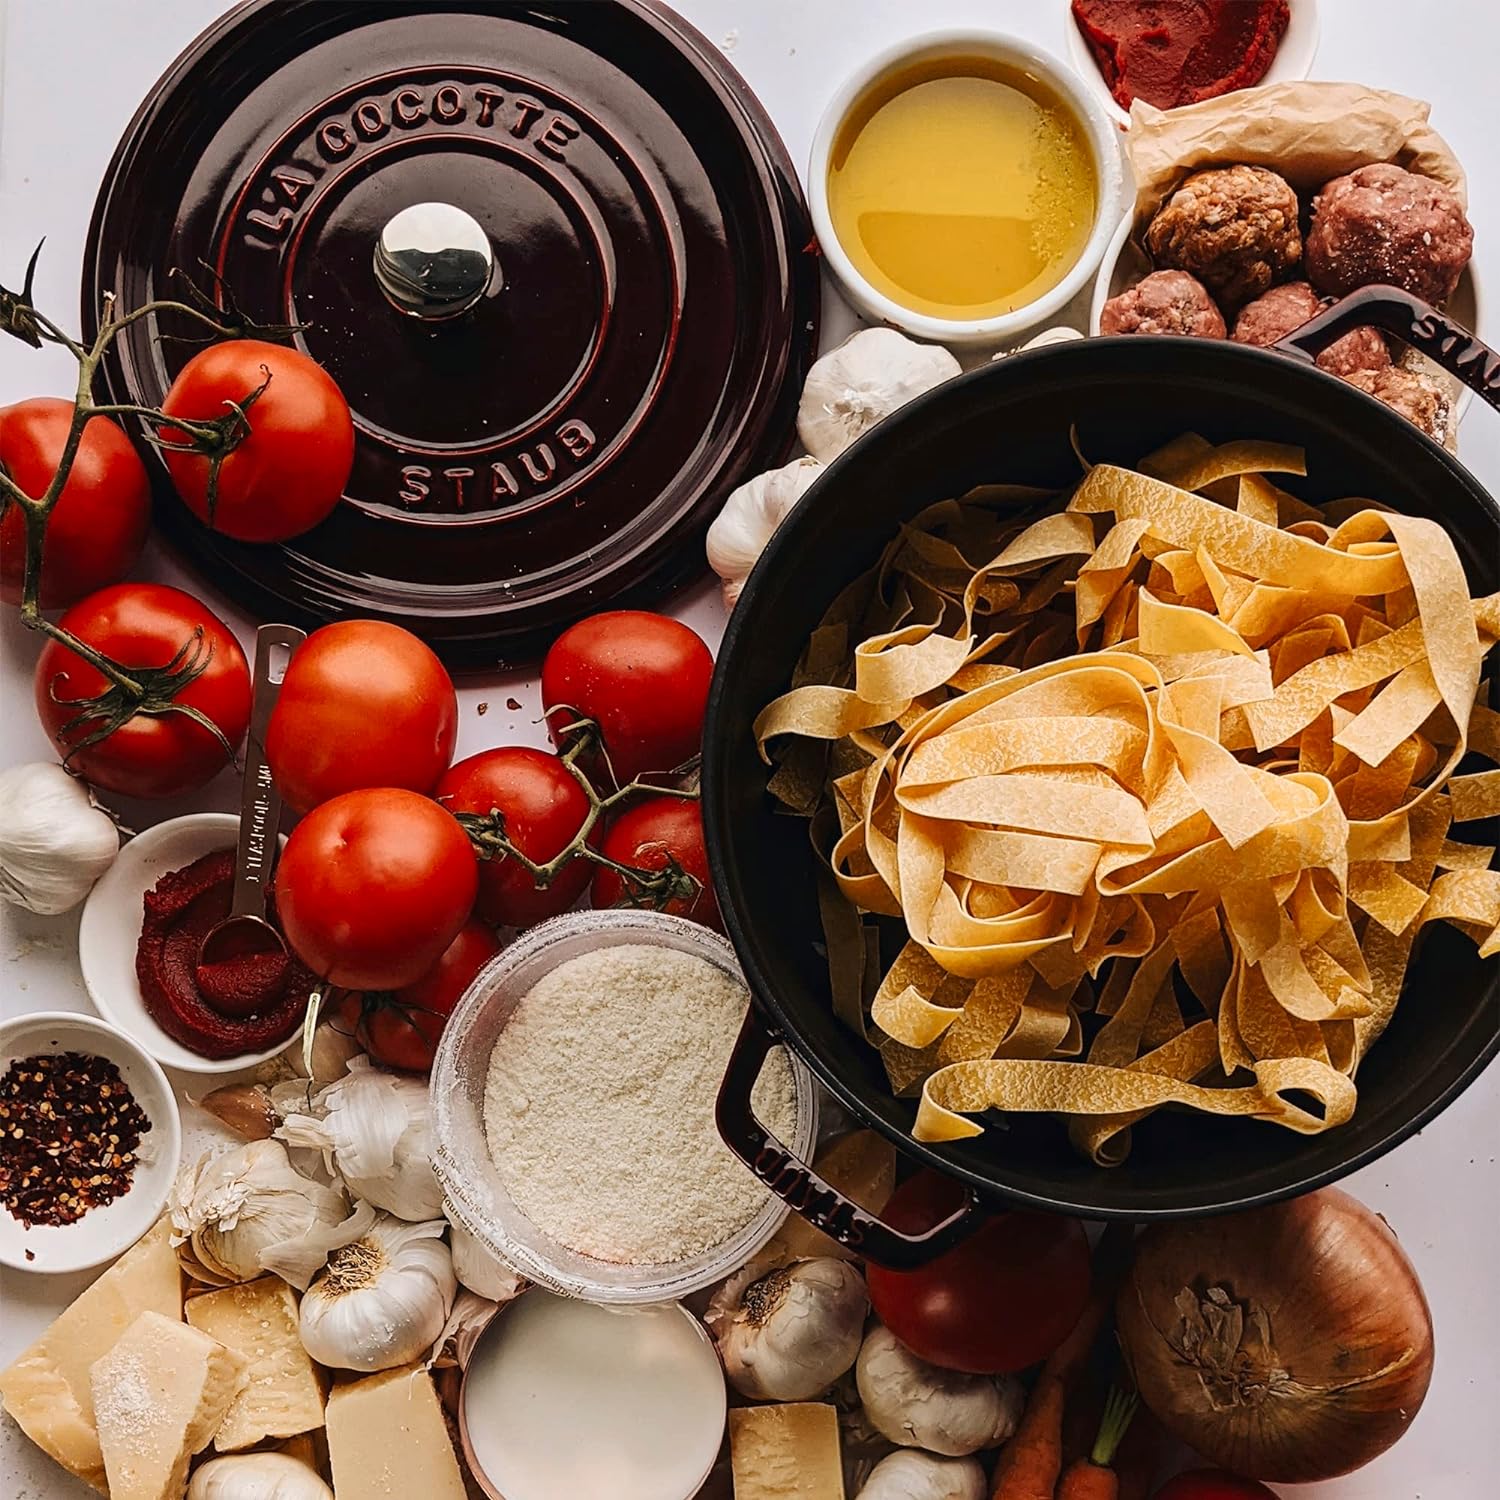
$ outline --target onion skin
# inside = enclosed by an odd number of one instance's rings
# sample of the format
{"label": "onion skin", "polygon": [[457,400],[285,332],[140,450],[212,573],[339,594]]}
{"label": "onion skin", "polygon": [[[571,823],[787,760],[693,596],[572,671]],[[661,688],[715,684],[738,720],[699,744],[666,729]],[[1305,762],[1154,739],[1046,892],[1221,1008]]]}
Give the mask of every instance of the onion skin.
{"label": "onion skin", "polygon": [[1425,1399],[1434,1363],[1430,1312],[1415,1270],[1384,1221],[1349,1195],[1331,1187],[1290,1202],[1202,1221],[1154,1225],[1144,1232],[1116,1305],[1120,1338],[1143,1401],[1168,1431],[1226,1469],[1259,1480],[1297,1484],[1333,1478],[1366,1465],[1403,1435]]}

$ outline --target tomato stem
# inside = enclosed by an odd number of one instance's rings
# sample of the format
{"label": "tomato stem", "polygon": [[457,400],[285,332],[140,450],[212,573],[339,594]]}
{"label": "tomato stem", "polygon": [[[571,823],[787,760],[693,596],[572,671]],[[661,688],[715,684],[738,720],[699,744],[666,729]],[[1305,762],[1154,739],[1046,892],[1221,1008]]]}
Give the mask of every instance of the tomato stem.
{"label": "tomato stem", "polygon": [[[484,813],[454,813],[480,860],[512,860],[527,872],[537,889],[546,889],[575,858],[582,858],[614,872],[642,899],[633,904],[663,909],[674,899],[694,901],[701,892],[703,883],[672,858],[659,870],[622,865],[594,848],[589,839],[602,818],[623,804],[644,794],[698,800],[698,789],[659,784],[638,777],[608,795],[601,795],[579,760],[594,751],[609,764],[598,723],[565,705],[555,705],[548,713],[564,711],[575,716],[559,730],[570,737],[570,743],[559,754],[560,761],[580,787],[590,807],[569,843],[548,861],[534,861],[509,839],[502,810],[494,806]],[[671,772],[645,774],[686,775],[696,770],[694,761]]]}
{"label": "tomato stem", "polygon": [[211,498],[218,462],[249,434],[247,410],[265,389],[265,382],[220,418],[207,421],[173,418],[160,409],[128,403],[93,404],[92,393],[99,367],[118,334],[142,319],[173,313],[195,320],[216,339],[241,335],[253,328],[232,326],[211,314],[212,300],[188,284],[203,306],[170,300],[153,300],[116,317],[113,294],[106,293],[99,328],[91,345],[76,340],[36,308],[31,294],[41,243],[29,260],[21,290],[13,293],[0,284],[0,330],[37,349],[48,342],[68,349],[79,365],[73,413],[55,473],[43,493],[32,497],[0,465],[0,505],[17,505],[24,517],[25,559],[19,615],[24,625],[60,644],[97,671],[110,686],[92,699],[56,700],[75,703],[80,711],[67,728],[93,727],[87,736],[68,750],[68,757],[107,736],[137,714],[182,714],[214,734],[233,764],[234,750],[216,724],[196,708],[175,701],[176,695],[197,678],[208,665],[200,630],[164,668],[132,669],[104,654],[43,614],[40,599],[47,521],[66,487],[89,419],[135,416],[150,424],[170,426],[193,437],[193,448],[211,455]]}

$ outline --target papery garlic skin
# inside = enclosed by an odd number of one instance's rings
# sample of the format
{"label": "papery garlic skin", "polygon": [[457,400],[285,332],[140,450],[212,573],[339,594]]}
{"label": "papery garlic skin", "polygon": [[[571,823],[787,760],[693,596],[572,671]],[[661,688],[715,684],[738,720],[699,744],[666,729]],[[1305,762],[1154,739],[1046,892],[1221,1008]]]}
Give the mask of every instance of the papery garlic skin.
{"label": "papery garlic skin", "polygon": [[824,464],[830,463],[869,429],[910,400],[962,372],[956,356],[940,346],[921,344],[890,328],[874,327],[860,330],[813,364],[806,381],[798,410],[798,435],[810,454]]}
{"label": "papery garlic skin", "polygon": [[0,899],[42,915],[57,915],[78,905],[113,862],[119,851],[119,832],[109,815],[93,804],[88,787],[55,762],[35,762],[0,770]]}
{"label": "papery garlic skin", "polygon": [[916,1450],[906,1450],[888,1456],[876,1466],[855,1500],[986,1500],[986,1482],[984,1469],[974,1457],[946,1458]]}
{"label": "papery garlic skin", "polygon": [[887,1439],[905,1447],[922,1448],[944,1456],[961,1457],[995,1445],[1012,1436],[1024,1405],[1023,1389],[1014,1377],[972,1375],[927,1364],[905,1348],[886,1327],[876,1326],[865,1340],[856,1363],[856,1381],[867,1418]]}
{"label": "papery garlic skin", "polygon": [[741,1394],[763,1401],[804,1401],[820,1395],[851,1367],[859,1353],[869,1301],[863,1277],[848,1263],[830,1258],[805,1260],[758,1277],[748,1269],[729,1279],[715,1294],[704,1320],[715,1336],[728,1380]]}
{"label": "papery garlic skin", "polygon": [[316,1362],[335,1368],[371,1373],[405,1364],[427,1353],[442,1333],[457,1290],[450,1252],[442,1237],[448,1226],[444,1220],[415,1224],[382,1214],[362,1238],[337,1250],[301,1300],[298,1325],[304,1348]]}
{"label": "papery garlic skin", "polygon": [[269,1452],[226,1455],[210,1459],[194,1472],[186,1493],[186,1500],[334,1500],[333,1490],[308,1465],[285,1454]]}
{"label": "papery garlic skin", "polygon": [[217,1287],[252,1280],[269,1269],[302,1289],[346,1231],[352,1237],[374,1212],[352,1215],[342,1191],[303,1176],[293,1168],[284,1145],[274,1140],[257,1140],[216,1154],[208,1152],[178,1174],[170,1204],[174,1241],[185,1269],[195,1279]]}
{"label": "papery garlic skin", "polygon": [[520,1274],[492,1254],[450,1214],[450,1247],[453,1268],[458,1282],[464,1287],[490,1301],[502,1303],[512,1300],[529,1284]]}
{"label": "papery garlic skin", "polygon": [[732,610],[751,570],[777,528],[825,468],[816,458],[804,456],[778,468],[759,475],[734,489],[706,535],[706,551],[709,565],[722,581],[722,593],[726,608]]}
{"label": "papery garlic skin", "polygon": [[442,1192],[432,1168],[433,1144],[429,1118],[428,1082],[379,1071],[364,1056],[349,1060],[348,1072],[314,1097],[311,1114],[289,1114],[275,1135],[290,1147],[321,1150],[327,1165],[341,1176],[353,1195],[412,1223],[432,1220],[442,1214]]}

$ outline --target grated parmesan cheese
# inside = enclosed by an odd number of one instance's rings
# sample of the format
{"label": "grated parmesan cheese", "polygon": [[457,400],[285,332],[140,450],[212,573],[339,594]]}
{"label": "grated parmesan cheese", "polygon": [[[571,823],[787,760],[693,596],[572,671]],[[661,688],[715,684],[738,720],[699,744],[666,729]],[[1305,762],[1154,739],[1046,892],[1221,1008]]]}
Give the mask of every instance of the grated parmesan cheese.
{"label": "grated parmesan cheese", "polygon": [[[485,1100],[485,1127],[492,1159],[513,1200],[539,1228],[582,1254],[622,1264],[673,1263],[724,1243],[763,1209],[768,1192],[720,1140],[714,1120],[714,1100],[749,1001],[745,988],[713,965],[690,954],[652,945],[615,945],[569,960],[545,976],[521,999],[491,1053]],[[779,1048],[768,1060],[752,1097],[757,1116],[780,1138],[790,1140],[797,1118],[790,1062]]]}

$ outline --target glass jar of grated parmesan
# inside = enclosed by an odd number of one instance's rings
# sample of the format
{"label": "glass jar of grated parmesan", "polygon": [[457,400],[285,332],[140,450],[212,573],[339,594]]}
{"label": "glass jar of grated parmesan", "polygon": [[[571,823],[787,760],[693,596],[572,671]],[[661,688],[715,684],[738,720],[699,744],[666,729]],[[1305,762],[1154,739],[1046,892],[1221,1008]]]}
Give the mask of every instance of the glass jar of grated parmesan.
{"label": "glass jar of grated parmesan", "polygon": [[[728,942],[694,923],[656,913],[624,910],[568,914],[527,932],[480,975],[446,1029],[431,1078],[436,1164],[453,1215],[492,1251],[543,1286],[597,1302],[634,1303],[679,1298],[718,1280],[744,1262],[774,1234],[787,1212],[717,1137],[713,1104],[750,999]],[[810,1076],[780,1048],[767,1061],[753,1098],[765,1125],[796,1152],[810,1152],[816,1133],[816,1104]]]}

